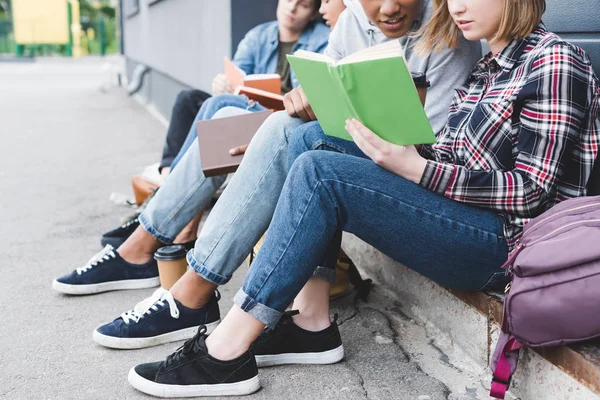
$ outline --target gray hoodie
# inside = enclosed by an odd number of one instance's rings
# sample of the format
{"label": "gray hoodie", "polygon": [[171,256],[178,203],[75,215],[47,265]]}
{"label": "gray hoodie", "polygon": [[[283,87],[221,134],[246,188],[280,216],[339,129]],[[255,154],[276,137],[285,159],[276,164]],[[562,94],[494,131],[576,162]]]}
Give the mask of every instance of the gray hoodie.
{"label": "gray hoodie", "polygon": [[[464,84],[470,71],[482,57],[480,43],[476,41],[468,41],[461,36],[457,49],[447,49],[424,56],[417,55],[412,49],[417,39],[409,34],[399,39],[404,49],[408,67],[413,72],[425,72],[431,84],[427,96],[425,111],[433,128],[436,133],[441,131],[447,122],[448,111],[454,95],[454,89]],[[336,61],[360,50],[390,40],[367,17],[359,0],[344,0],[347,8],[340,16],[337,23],[330,35],[329,43],[324,53]],[[421,10],[411,29],[412,33],[417,30],[431,18],[432,12],[431,0],[422,0]]]}

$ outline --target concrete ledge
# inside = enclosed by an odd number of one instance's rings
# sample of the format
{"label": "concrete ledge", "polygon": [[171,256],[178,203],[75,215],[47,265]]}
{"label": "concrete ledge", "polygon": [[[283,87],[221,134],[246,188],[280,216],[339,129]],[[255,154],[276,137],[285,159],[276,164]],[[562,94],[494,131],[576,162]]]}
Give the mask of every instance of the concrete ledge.
{"label": "concrete ledge", "polygon": [[[451,348],[458,347],[470,360],[449,360],[454,364],[473,362],[479,368],[481,384],[488,388],[491,374],[487,367],[497,339],[502,315],[502,296],[498,294],[478,292],[450,291],[444,288],[387,257],[369,245],[352,235],[344,234],[343,248],[359,268],[380,284],[390,289],[401,305],[402,312],[438,331]],[[520,399],[600,399],[600,341],[573,346],[522,351],[519,367],[514,377],[509,395]]]}
{"label": "concrete ledge", "polygon": [[[600,394],[600,340],[587,343],[561,347],[548,347],[535,349],[534,351],[545,359],[585,385],[597,394]],[[458,291],[450,290],[455,296],[471,306],[484,315],[487,315],[490,320],[499,327],[502,321],[503,305],[503,295],[496,293],[472,292]]]}

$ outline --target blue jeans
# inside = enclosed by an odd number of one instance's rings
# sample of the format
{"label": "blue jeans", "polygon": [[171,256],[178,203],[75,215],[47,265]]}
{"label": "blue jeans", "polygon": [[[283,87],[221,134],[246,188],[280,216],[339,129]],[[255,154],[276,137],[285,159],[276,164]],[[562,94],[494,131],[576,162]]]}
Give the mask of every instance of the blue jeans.
{"label": "blue jeans", "polygon": [[[274,327],[283,312],[312,275],[315,268],[325,255],[333,239],[342,230],[352,233],[381,251],[388,256],[446,287],[460,289],[474,289],[495,288],[505,282],[504,271],[500,268],[508,254],[501,217],[493,211],[472,207],[438,195],[382,168],[361,154],[352,155],[329,151],[306,151],[297,158],[289,172],[264,243],[247,276],[243,288],[235,295],[236,304],[269,327]],[[327,138],[322,132],[318,124],[312,122],[293,134],[291,147],[297,150],[307,146],[306,139],[329,142],[346,152],[355,153],[357,149],[354,143]],[[332,147],[321,142],[321,147]]]}
{"label": "blue jeans", "polygon": [[[279,196],[287,175],[288,140],[295,128],[303,124],[301,119],[291,117],[285,112],[278,112],[270,116],[257,131],[246,152],[242,163],[209,215],[196,242],[195,248],[187,254],[188,265],[205,279],[219,285],[226,283],[248,255],[266,230],[273,215]],[[165,243],[171,243],[176,236],[210,200],[214,193],[224,181],[224,177],[204,177],[198,150],[195,143],[187,152],[140,217],[141,226],[157,239]],[[239,108],[227,107],[214,114],[214,118],[233,116],[250,112]],[[319,268],[315,272],[322,271],[330,274],[330,268]],[[331,276],[322,279],[332,280]]]}
{"label": "blue jeans", "polygon": [[174,169],[181,160],[196,138],[197,137],[196,122],[212,119],[216,112],[226,107],[234,107],[254,112],[265,110],[266,108],[258,103],[249,104],[249,100],[246,96],[240,95],[222,94],[206,99],[203,103],[197,114],[195,119],[191,126],[188,134],[181,149],[171,164],[171,169]]}

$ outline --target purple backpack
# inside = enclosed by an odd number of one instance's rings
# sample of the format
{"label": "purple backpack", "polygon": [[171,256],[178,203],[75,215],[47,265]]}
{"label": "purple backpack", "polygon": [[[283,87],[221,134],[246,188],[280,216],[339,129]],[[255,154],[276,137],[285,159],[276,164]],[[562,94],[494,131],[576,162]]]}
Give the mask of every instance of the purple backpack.
{"label": "purple backpack", "polygon": [[600,196],[570,199],[560,203],[531,221],[524,227],[523,236],[503,267],[512,277],[512,281],[506,288],[502,326],[502,331],[491,361],[491,367],[494,374],[490,393],[492,397],[503,399],[508,388],[510,379],[516,368],[518,359],[518,350],[523,346],[536,347],[557,346],[600,337],[600,319],[597,314],[600,307]]}

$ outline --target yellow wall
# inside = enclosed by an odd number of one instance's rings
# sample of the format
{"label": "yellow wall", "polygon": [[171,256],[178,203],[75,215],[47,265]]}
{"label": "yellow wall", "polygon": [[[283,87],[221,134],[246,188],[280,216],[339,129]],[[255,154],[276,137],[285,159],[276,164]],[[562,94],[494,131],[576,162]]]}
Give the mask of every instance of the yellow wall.
{"label": "yellow wall", "polygon": [[[68,23],[68,13],[67,0],[13,0],[12,3],[15,42],[19,44],[65,44],[69,42]],[[73,20],[78,22],[78,18]]]}

